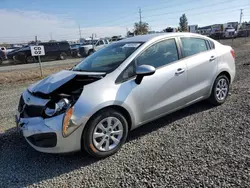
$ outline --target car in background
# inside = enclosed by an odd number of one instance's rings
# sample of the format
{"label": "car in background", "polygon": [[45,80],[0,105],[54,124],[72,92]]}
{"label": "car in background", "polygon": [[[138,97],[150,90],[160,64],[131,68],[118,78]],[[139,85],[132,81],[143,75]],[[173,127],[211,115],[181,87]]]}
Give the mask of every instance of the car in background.
{"label": "car in background", "polygon": [[80,53],[79,52],[79,47],[82,45],[79,43],[75,44],[71,44],[70,46],[71,52],[71,56],[74,57],[81,57]]}
{"label": "car in background", "polygon": [[1,51],[2,57],[2,59],[5,60],[7,59],[7,52],[6,47],[0,47],[0,49],[2,52]]}
{"label": "car in background", "polygon": [[129,131],[139,127],[149,122],[200,101],[206,99],[215,106],[223,104],[226,100],[229,93],[230,86],[235,78],[235,56],[233,48],[201,35],[181,32],[179,33],[153,34],[131,37],[111,44],[88,57],[71,69],[58,72],[28,87],[21,95],[16,118],[17,125],[28,143],[38,151],[50,153],[67,153],[84,149],[94,157],[101,158],[109,156],[117,152],[125,142]]}
{"label": "car in background", "polygon": [[10,60],[15,60],[15,56],[17,53],[16,52],[22,49],[24,49],[30,46],[27,45],[22,47],[16,48],[7,53],[7,59]]}
{"label": "car in background", "polygon": [[[70,56],[71,54],[70,46],[68,42],[67,41],[64,41],[60,42],[42,42],[37,45],[43,45],[45,50],[45,56],[41,56],[42,59],[54,59],[63,60],[67,58],[67,56]],[[26,46],[19,49],[15,50],[12,51],[7,54],[8,59],[13,59],[11,60],[19,61],[23,63],[34,63],[38,61],[37,57],[34,57],[31,55],[30,46]]]}
{"label": "car in background", "polygon": [[0,64],[4,63],[3,62],[6,58],[5,54],[1,49],[0,52]]}
{"label": "car in background", "polygon": [[100,39],[98,40],[91,40],[87,41],[82,45],[79,47],[79,52],[82,57],[86,57],[101,49],[105,47],[109,44],[109,41],[106,39]]}

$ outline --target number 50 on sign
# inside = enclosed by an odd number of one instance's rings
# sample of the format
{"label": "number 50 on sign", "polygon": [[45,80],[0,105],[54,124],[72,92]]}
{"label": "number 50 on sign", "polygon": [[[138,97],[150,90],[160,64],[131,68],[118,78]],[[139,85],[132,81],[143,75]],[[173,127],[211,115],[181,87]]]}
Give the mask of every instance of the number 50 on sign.
{"label": "number 50 on sign", "polygon": [[30,46],[32,56],[41,56],[45,55],[45,53],[44,46],[38,45],[40,46]]}

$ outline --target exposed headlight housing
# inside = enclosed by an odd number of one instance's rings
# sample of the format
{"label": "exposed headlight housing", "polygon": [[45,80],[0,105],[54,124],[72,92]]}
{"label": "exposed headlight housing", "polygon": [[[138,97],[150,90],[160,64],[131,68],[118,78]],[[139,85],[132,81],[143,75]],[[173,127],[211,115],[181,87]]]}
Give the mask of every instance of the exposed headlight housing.
{"label": "exposed headlight housing", "polygon": [[64,98],[62,99],[56,103],[50,104],[46,107],[45,111],[44,111],[46,115],[50,117],[55,115],[58,114],[65,112],[70,105],[70,103],[68,99]]}

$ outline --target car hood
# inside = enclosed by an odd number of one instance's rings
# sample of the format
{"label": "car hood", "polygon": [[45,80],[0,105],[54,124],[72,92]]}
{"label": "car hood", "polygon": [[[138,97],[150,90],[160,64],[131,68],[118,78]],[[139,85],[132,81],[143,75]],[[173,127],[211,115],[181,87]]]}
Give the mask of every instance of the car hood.
{"label": "car hood", "polygon": [[28,89],[30,92],[35,94],[36,93],[49,94],[53,92],[64,85],[64,84],[68,83],[77,77],[77,78],[83,82],[90,79],[91,78],[96,78],[96,80],[97,80],[103,77],[107,73],[99,72],[82,72],[76,71],[64,70],[57,73],[51,75],[28,87]]}
{"label": "car hood", "polygon": [[92,48],[94,46],[90,44],[87,45],[82,45],[79,47],[84,48],[82,47]]}
{"label": "car hood", "polygon": [[25,47],[21,48],[15,49],[9,52],[8,55],[12,55],[17,53],[20,52],[30,50],[30,47]]}

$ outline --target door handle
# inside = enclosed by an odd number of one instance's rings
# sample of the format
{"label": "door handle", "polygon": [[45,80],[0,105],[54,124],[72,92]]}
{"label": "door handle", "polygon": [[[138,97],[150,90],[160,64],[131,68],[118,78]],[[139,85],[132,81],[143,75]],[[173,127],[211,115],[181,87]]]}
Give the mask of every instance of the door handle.
{"label": "door handle", "polygon": [[184,71],[185,73],[185,69],[181,68],[178,68],[176,72],[174,73],[177,75],[179,75],[183,73]]}
{"label": "door handle", "polygon": [[214,56],[210,56],[212,57],[208,60],[211,61],[213,61],[217,58]]}

